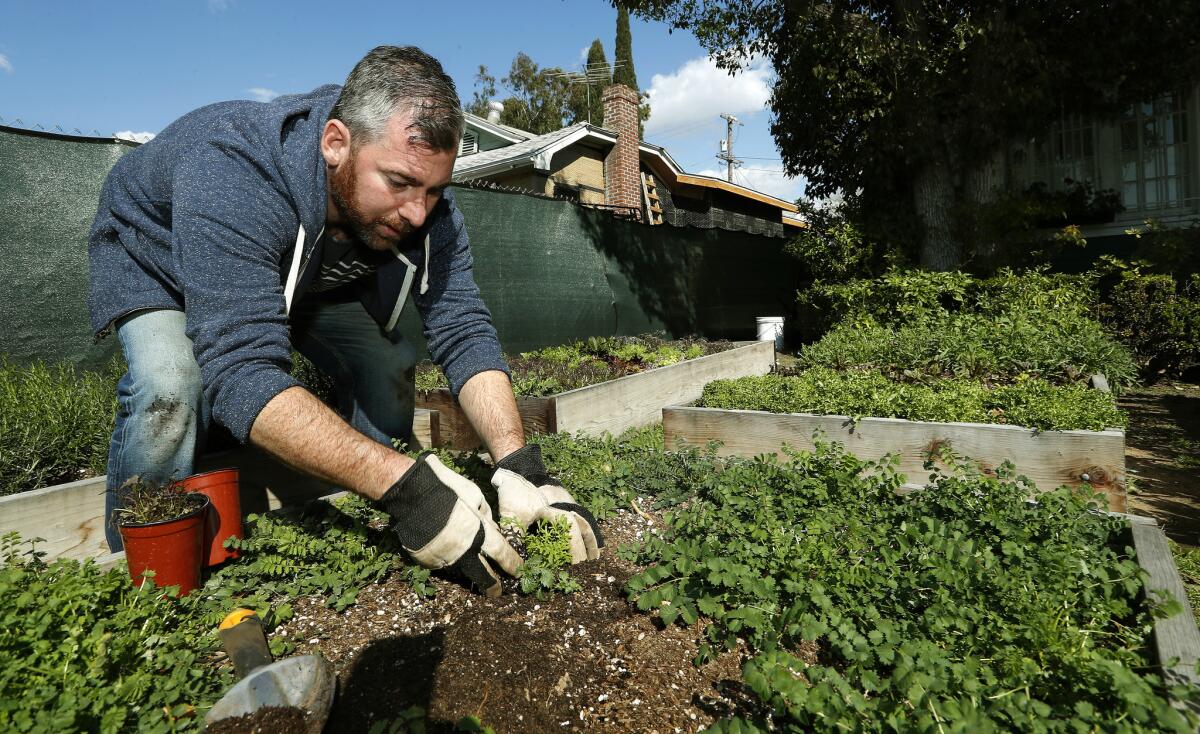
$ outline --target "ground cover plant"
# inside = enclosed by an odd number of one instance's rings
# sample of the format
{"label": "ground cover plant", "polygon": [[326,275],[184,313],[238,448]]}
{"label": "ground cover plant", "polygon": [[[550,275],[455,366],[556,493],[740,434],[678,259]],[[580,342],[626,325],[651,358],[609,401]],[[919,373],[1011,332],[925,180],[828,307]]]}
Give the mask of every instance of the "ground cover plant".
{"label": "ground cover plant", "polygon": [[1063,489],[1026,502],[1034,487],[1007,466],[991,478],[945,454],[954,470],[906,500],[894,494],[902,480],[887,465],[864,464],[838,448],[821,445],[814,454],[797,454],[783,464],[767,458],[735,462],[700,482],[693,500],[670,514],[667,533],[643,542],[634,552],[639,562],[653,564],[627,584],[638,606],[672,625],[709,618],[707,655],[745,640],[755,652],[744,668],[744,682],[759,700],[756,713],[715,725],[710,731],[992,731],[1191,730],[1197,724],[1170,706],[1158,676],[1150,672],[1146,642],[1154,617],[1179,610],[1142,603],[1141,573],[1124,541],[1125,521],[1090,512],[1092,498]]}
{"label": "ground cover plant", "polygon": [[67,364],[47,365],[41,363],[18,365],[3,359],[0,363],[0,496],[38,487],[76,480],[104,473],[116,409],[116,382],[124,371],[124,363],[114,360],[101,372],[80,371]]}
{"label": "ground cover plant", "polygon": [[[730,342],[695,339],[666,340],[656,335],[642,335],[634,337],[595,337],[505,357],[511,369],[514,393],[527,396],[542,397],[619,378],[625,376],[726,350],[732,346]],[[437,367],[428,361],[417,366],[417,389],[425,392],[448,387],[445,377]]]}
{"label": "ground cover plant", "polygon": [[[866,464],[830,445],[787,461],[719,459],[709,452],[663,452],[660,430],[651,428],[618,440],[538,436],[548,465],[600,519],[611,547],[602,559],[570,567],[580,591],[485,599],[403,563],[382,515],[357,498],[315,504],[302,513],[253,517],[241,558],[218,570],[201,591],[176,602],[131,586],[124,572],[64,560],[45,565],[6,538],[0,575],[0,728],[22,731],[196,730],[203,714],[232,678],[218,652],[214,626],[236,604],[260,610],[276,654],[323,652],[336,664],[341,687],[329,731],[363,731],[380,721],[380,731],[462,730],[543,731],[567,721],[598,731],[694,729],[711,721],[715,730],[989,730],[1181,730],[1180,715],[1170,710],[1145,644],[1153,616],[1172,610],[1143,603],[1142,575],[1130,558],[1120,521],[1089,513],[1088,497],[1060,490],[1027,504],[1031,488],[1007,467],[987,478],[964,465],[906,501],[893,495],[901,480],[888,465]],[[486,484],[487,466],[475,454],[451,458],[458,471]],[[561,553],[548,527],[542,555]]]}
{"label": "ground cover plant", "polygon": [[1037,378],[1020,379],[1012,384],[990,387],[978,381],[958,378],[929,378],[920,383],[902,383],[876,371],[839,371],[818,366],[793,375],[766,375],[714,381],[706,385],[698,405],[711,408],[757,410],[779,413],[803,413],[900,418],[917,421],[989,423],[1018,425],[1043,430],[1099,430],[1126,426],[1127,420],[1111,394],[1079,384],[1056,385]]}

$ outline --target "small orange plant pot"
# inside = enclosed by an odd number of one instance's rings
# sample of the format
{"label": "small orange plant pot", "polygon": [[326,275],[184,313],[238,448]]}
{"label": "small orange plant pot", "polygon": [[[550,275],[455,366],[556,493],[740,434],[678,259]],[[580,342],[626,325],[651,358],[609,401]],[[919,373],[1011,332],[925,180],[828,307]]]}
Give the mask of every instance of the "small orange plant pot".
{"label": "small orange plant pot", "polygon": [[180,596],[188,594],[200,586],[201,566],[205,550],[204,539],[205,518],[212,505],[206,496],[193,510],[173,519],[148,523],[123,523],[119,525],[131,579],[139,584],[145,571],[154,571],[154,584],[159,587],[178,586]]}
{"label": "small orange plant pot", "polygon": [[239,470],[235,468],[226,468],[190,476],[179,481],[178,485],[186,491],[199,493],[208,497],[212,503],[205,522],[206,566],[214,566],[229,560],[236,559],[240,554],[238,550],[224,547],[225,541],[231,537],[239,539],[244,538],[240,500]]}

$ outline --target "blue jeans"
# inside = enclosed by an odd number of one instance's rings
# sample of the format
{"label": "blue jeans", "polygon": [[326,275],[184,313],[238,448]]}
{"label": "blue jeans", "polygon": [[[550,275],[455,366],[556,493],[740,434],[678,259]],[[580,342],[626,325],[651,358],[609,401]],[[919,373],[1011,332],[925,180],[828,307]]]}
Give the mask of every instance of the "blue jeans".
{"label": "blue jeans", "polygon": [[[116,331],[129,368],[118,384],[118,410],[109,453],[106,492],[106,519],[119,507],[118,487],[135,474],[156,482],[191,475],[196,457],[202,453],[211,418],[208,402],[203,398],[200,371],[193,354],[193,345],[185,333],[185,313],[175,310],[155,310],[135,313],[117,322]],[[297,303],[292,313],[292,345],[334,380],[338,412],[363,434],[389,447],[393,437],[410,443],[414,409],[414,379],[415,349],[397,330],[388,335],[357,302],[333,303],[311,300]],[[106,540],[115,553],[123,548],[117,527],[106,521]]]}

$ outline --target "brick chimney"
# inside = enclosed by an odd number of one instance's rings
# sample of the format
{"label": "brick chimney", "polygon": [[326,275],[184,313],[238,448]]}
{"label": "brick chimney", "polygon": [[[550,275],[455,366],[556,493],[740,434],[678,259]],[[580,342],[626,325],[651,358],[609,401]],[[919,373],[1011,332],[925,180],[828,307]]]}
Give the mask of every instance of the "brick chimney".
{"label": "brick chimney", "polygon": [[603,127],[618,134],[617,142],[607,155],[604,166],[606,203],[612,206],[624,206],[642,210],[642,199],[640,175],[638,93],[626,85],[617,84],[606,88],[602,95],[604,114]]}

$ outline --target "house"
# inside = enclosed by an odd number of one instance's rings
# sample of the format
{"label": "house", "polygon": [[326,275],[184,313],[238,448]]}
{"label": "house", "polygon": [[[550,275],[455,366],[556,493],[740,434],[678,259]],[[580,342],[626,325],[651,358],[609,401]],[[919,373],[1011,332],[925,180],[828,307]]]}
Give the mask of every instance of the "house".
{"label": "house", "polygon": [[1080,230],[1089,239],[1119,235],[1151,218],[1169,226],[1186,226],[1200,217],[1200,148],[1194,141],[1200,140],[1200,82],[1194,82],[1176,91],[1129,107],[1113,119],[1092,119],[1077,115],[1063,115],[1042,137],[1013,144],[1007,152],[1006,166],[1009,190],[1024,191],[1035,185],[1059,192],[1084,183],[1094,192],[1109,189],[1115,191],[1123,210],[1110,214],[1112,220],[1085,223]]}
{"label": "house", "polygon": [[727,229],[781,237],[804,225],[793,203],[717,178],[686,173],[663,148],[639,140],[637,93],[625,86],[615,84],[604,91],[604,126],[581,122],[541,136],[500,124],[496,102],[487,119],[468,114],[466,130],[452,177],[459,182],[486,182],[613,210],[651,224]]}

